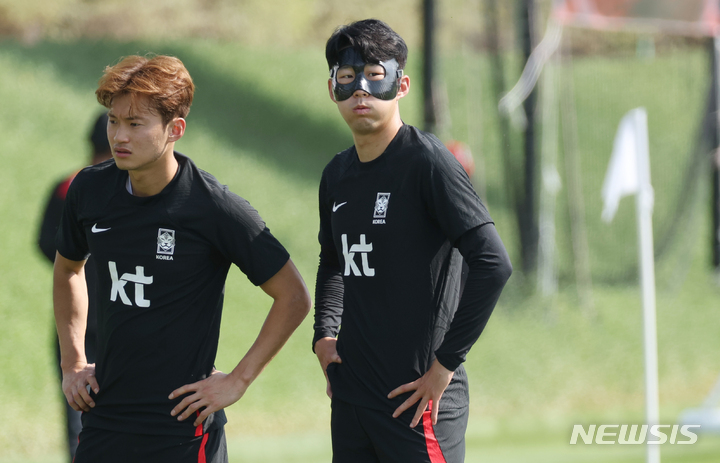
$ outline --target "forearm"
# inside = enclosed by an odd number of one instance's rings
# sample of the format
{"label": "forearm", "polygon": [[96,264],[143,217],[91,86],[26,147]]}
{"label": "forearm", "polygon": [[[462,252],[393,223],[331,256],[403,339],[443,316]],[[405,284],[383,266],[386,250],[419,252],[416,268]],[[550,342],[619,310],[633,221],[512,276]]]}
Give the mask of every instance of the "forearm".
{"label": "forearm", "polygon": [[53,281],[53,294],[55,318],[61,352],[61,367],[64,369],[87,363],[84,347],[85,333],[87,321],[88,299],[86,282],[84,272],[84,262],[69,261],[58,254],[55,261]]}
{"label": "forearm", "polygon": [[317,341],[325,337],[335,338],[337,336],[341,322],[343,308],[342,303],[344,290],[342,277],[339,273],[335,274],[329,272],[322,274],[319,271],[316,287],[316,300],[314,318],[314,333],[312,345],[314,346]]}
{"label": "forearm", "polygon": [[504,247],[493,225],[486,224],[463,235],[457,244],[468,264],[469,271],[464,290],[454,318],[441,346],[436,351],[437,360],[447,369],[454,370],[464,361],[467,353],[482,333],[512,271],[511,265]]}
{"label": "forearm", "polygon": [[326,337],[335,338],[338,333],[341,322],[343,309],[344,285],[337,258],[331,247],[327,246],[321,250],[320,260],[316,279],[314,325],[314,333],[312,343],[313,350],[318,340]]}

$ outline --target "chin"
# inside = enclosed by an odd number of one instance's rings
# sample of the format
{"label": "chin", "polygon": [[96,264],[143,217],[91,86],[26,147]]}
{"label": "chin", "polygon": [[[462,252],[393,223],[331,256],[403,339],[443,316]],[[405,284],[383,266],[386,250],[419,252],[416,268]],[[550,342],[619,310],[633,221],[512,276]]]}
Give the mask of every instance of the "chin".
{"label": "chin", "polygon": [[353,128],[353,132],[362,135],[371,134],[377,131],[377,124],[368,122],[364,122],[355,124]]}
{"label": "chin", "polygon": [[118,169],[125,171],[131,170],[132,168],[128,163],[121,159],[115,158],[113,158],[114,161]]}

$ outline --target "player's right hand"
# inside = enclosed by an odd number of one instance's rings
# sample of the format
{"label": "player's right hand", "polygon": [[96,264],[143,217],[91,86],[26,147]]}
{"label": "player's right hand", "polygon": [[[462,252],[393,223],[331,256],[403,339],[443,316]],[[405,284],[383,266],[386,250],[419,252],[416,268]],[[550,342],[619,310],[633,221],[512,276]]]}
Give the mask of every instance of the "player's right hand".
{"label": "player's right hand", "polygon": [[339,355],[338,355],[336,347],[337,339],[330,337],[325,337],[318,340],[315,344],[314,348],[322,369],[325,376],[327,385],[326,390],[328,397],[332,398],[332,391],[330,382],[327,373],[327,366],[331,363],[343,363]]}
{"label": "player's right hand", "polygon": [[95,376],[95,364],[77,364],[68,368],[63,368],[62,390],[70,406],[77,411],[88,411],[95,406],[94,400],[90,397],[88,385],[97,394],[99,391],[99,386]]}

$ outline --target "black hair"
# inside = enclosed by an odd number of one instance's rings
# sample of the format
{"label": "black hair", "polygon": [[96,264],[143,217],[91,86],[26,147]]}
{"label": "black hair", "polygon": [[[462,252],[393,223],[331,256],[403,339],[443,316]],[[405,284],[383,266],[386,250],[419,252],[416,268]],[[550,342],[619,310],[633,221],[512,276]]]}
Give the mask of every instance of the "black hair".
{"label": "black hair", "polygon": [[93,155],[104,154],[110,152],[111,149],[109,143],[107,133],[107,129],[108,117],[106,112],[102,112],[97,118],[91,130],[89,139],[93,147]]}
{"label": "black hair", "polygon": [[395,58],[401,70],[406,66],[408,50],[404,40],[384,22],[376,19],[367,19],[338,27],[327,41],[326,48],[326,59],[330,69],[339,62],[339,56],[341,51],[347,48],[353,48],[357,50],[365,61],[369,63],[377,63]]}

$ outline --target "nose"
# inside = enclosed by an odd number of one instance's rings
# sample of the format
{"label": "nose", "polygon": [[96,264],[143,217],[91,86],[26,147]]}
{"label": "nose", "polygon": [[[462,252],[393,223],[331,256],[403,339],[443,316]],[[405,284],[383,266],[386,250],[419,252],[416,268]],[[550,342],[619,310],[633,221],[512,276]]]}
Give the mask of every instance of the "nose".
{"label": "nose", "polygon": [[358,97],[366,97],[370,95],[368,80],[361,74],[355,77],[353,96]]}
{"label": "nose", "polygon": [[120,142],[120,143],[128,141],[128,131],[122,127],[122,123],[117,123],[110,126],[108,130],[108,134],[109,138],[115,142]]}

